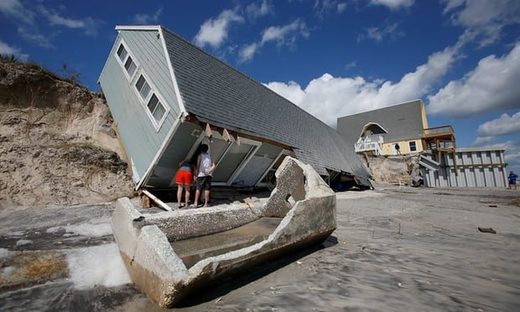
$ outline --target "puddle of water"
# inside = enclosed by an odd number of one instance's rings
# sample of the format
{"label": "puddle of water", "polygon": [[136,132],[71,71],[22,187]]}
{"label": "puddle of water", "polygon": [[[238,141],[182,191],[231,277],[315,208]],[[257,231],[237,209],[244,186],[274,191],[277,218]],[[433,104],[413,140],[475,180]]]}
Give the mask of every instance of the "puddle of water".
{"label": "puddle of water", "polygon": [[205,258],[216,256],[235,250],[247,247],[266,239],[276,228],[283,218],[262,218],[258,220],[230,230],[213,234],[172,242],[172,247],[182,260],[188,269],[196,263]]}

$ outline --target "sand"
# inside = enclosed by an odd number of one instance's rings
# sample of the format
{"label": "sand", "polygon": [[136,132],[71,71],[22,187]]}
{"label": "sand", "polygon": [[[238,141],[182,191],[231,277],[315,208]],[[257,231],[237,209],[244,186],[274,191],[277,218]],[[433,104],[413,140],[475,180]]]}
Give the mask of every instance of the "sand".
{"label": "sand", "polygon": [[[520,307],[520,207],[511,203],[520,196],[520,191],[492,190],[415,189],[395,187],[370,191],[338,194],[338,229],[322,245],[307,249],[228,278],[191,296],[175,311],[335,311],[340,310],[383,311],[517,311]],[[70,279],[57,279],[44,284],[0,293],[0,304],[4,311],[46,310],[105,311],[162,311],[130,284],[112,287],[98,286],[78,289]],[[9,250],[1,254],[12,257],[12,250],[37,249],[40,243],[46,249],[53,249],[47,242],[61,240],[57,233],[46,233],[46,228],[85,223],[87,216],[96,210],[96,206],[76,206],[67,208],[58,222],[44,216],[48,213],[56,213],[60,208],[38,209],[41,223],[36,220],[30,225],[23,216],[31,211],[3,210],[0,214],[0,247]],[[87,233],[75,233],[64,248],[56,244],[55,250],[84,248]],[[28,246],[15,247],[16,240],[9,239],[20,222],[17,239],[31,239],[34,243]],[[112,209],[110,205],[99,206],[97,225],[105,219]],[[111,236],[104,236],[104,240],[94,239],[96,245],[112,243]],[[478,227],[490,227],[496,230],[496,234],[478,232]],[[42,235],[51,235],[46,239],[38,239],[34,233],[36,229]]]}

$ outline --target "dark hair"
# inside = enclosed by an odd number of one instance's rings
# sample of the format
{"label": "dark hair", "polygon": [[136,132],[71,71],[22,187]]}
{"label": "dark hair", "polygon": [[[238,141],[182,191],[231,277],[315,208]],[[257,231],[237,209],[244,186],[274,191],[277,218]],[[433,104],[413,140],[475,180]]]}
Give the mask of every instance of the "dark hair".
{"label": "dark hair", "polygon": [[207,153],[209,148],[207,144],[202,144],[200,147],[201,152],[203,153]]}

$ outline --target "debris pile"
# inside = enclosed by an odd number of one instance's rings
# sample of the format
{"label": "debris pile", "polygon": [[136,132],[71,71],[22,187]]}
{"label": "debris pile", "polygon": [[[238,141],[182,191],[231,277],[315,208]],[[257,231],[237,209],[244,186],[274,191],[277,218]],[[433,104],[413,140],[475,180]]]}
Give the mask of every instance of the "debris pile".
{"label": "debris pile", "polygon": [[387,183],[399,185],[409,185],[407,184],[419,185],[418,180],[421,179],[417,155],[413,155],[409,156],[405,155],[401,156],[376,156],[366,155],[365,157],[361,157],[369,170],[373,180],[377,183]]}

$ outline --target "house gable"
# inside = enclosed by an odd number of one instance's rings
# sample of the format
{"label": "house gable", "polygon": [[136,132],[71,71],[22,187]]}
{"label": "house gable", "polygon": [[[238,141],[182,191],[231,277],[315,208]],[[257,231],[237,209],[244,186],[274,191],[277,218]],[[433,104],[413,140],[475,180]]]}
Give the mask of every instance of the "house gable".
{"label": "house gable", "polygon": [[130,159],[134,174],[134,181],[138,181],[145,175],[178,122],[182,111],[178,102],[178,94],[176,94],[169,67],[169,61],[165,54],[164,46],[161,37],[160,28],[138,29],[124,29],[118,29],[118,35],[99,78],[99,82],[118,127],[122,142]]}

